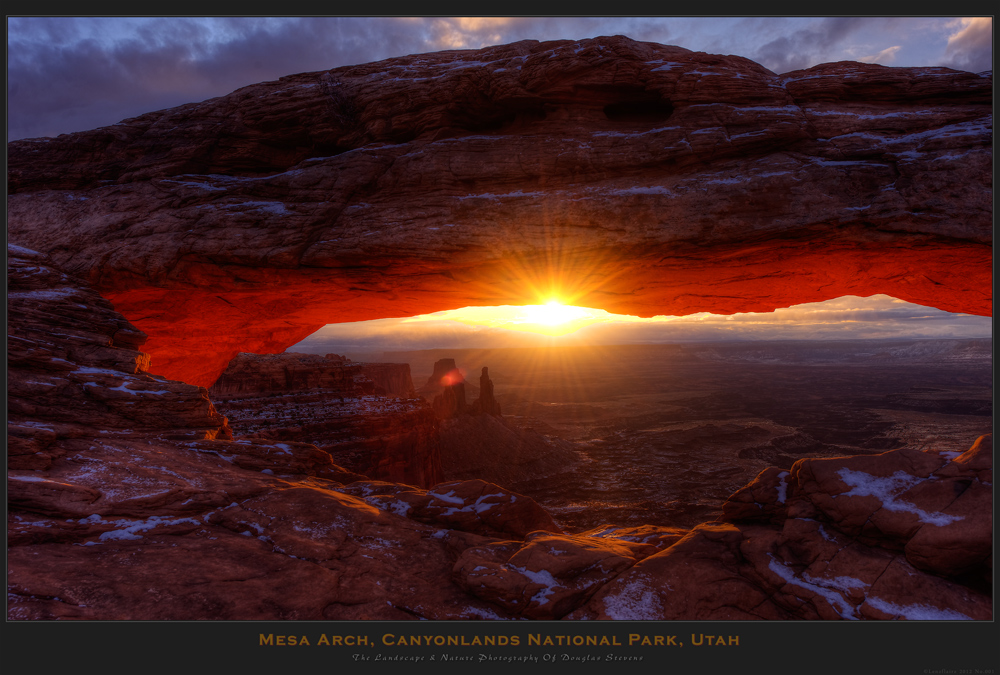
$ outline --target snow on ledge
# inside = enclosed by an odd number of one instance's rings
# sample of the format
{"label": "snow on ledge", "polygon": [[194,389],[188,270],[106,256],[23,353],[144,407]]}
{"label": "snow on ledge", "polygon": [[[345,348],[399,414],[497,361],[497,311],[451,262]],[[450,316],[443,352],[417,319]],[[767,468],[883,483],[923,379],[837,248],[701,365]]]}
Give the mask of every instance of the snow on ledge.
{"label": "snow on ledge", "polygon": [[794,571],[776,559],[769,553],[770,560],[768,568],[788,584],[806,589],[825,599],[829,605],[844,619],[851,620],[858,620],[854,606],[843,597],[842,593],[851,588],[862,588],[868,586],[864,582],[850,577],[837,577],[833,579],[819,579],[806,574],[804,580],[796,577]]}
{"label": "snow on ledge", "polygon": [[908,620],[972,620],[971,617],[951,609],[941,609],[927,604],[915,604],[900,606],[873,596],[866,597],[866,603],[875,609],[891,615],[898,616]]}
{"label": "snow on ledge", "polygon": [[852,490],[836,496],[874,496],[882,502],[882,507],[890,511],[901,512],[909,512],[915,514],[921,522],[941,527],[948,525],[953,522],[965,519],[961,516],[953,516],[938,512],[929,513],[908,502],[896,498],[900,493],[925,480],[899,470],[889,477],[878,477],[862,472],[843,468],[836,473]]}
{"label": "snow on ledge", "polygon": [[787,471],[783,471],[777,475],[780,481],[777,487],[776,486],[778,502],[784,504],[786,500],[788,485],[786,479],[791,474]]}
{"label": "snow on ledge", "polygon": [[663,615],[663,609],[655,590],[649,588],[644,584],[642,579],[635,579],[626,584],[617,594],[609,593],[603,599],[606,614],[613,620],[660,620]]}

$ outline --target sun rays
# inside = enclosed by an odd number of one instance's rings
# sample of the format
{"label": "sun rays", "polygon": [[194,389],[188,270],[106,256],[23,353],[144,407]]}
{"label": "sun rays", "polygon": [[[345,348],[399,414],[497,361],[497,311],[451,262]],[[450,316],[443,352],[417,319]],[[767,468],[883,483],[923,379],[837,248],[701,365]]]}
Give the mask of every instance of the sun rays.
{"label": "sun rays", "polygon": [[614,316],[602,310],[565,305],[557,300],[550,300],[544,305],[506,305],[490,307],[468,307],[405,319],[402,323],[419,323],[425,321],[438,321],[447,320],[454,321],[470,326],[478,326],[538,334],[554,337],[558,337],[570,334],[595,323],[614,320]]}

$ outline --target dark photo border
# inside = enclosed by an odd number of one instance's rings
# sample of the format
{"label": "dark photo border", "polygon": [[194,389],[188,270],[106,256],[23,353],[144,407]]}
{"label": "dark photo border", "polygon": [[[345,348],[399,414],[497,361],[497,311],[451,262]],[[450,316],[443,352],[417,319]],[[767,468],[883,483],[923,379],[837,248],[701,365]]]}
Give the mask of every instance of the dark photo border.
{"label": "dark photo border", "polygon": [[[715,622],[455,621],[399,622],[371,621],[266,622],[142,621],[24,622],[5,619],[0,647],[0,670],[11,675],[58,675],[97,672],[113,675],[319,675],[409,672],[409,666],[437,673],[571,673],[739,675],[994,675],[1000,672],[995,621],[967,622],[924,621],[904,622]],[[161,14],[127,3],[17,2],[7,4],[8,16],[66,15],[127,16],[225,16],[234,8],[268,17],[267,9],[282,11],[284,16],[309,15],[320,9],[342,9],[345,5],[246,3],[239,5],[185,1],[158,5]],[[399,3],[374,3],[365,15],[463,15],[461,4],[438,2],[406,7]],[[582,15],[595,16],[607,9],[619,16],[654,15],[657,10],[689,8],[661,3],[630,3],[610,6],[572,5]],[[569,5],[514,3],[496,7],[498,16],[556,16],[538,10],[561,10]],[[789,6],[769,7],[723,4],[712,8],[742,16],[741,10],[757,10],[757,16],[785,16]],[[826,6],[835,14],[793,16],[834,16],[854,10],[858,16],[887,16],[873,13],[871,3],[849,2]],[[985,2],[943,6],[951,15],[993,16]],[[398,645],[401,637],[420,645]],[[885,5],[885,10],[913,6]]]}

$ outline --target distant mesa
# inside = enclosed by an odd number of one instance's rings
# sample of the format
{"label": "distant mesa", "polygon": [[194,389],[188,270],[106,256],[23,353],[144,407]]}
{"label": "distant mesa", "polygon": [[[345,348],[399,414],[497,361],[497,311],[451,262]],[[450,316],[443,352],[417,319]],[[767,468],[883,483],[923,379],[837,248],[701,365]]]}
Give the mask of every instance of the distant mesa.
{"label": "distant mesa", "polygon": [[442,480],[442,474],[437,420],[429,405],[414,393],[409,364],[387,363],[356,363],[343,356],[290,353],[271,355],[241,353],[234,359],[209,391],[219,411],[226,416],[237,438],[256,438],[274,441],[311,443],[330,455],[335,463],[351,471],[377,479],[428,487]]}
{"label": "distant mesa", "polygon": [[467,409],[466,394],[466,384],[463,373],[457,366],[454,358],[444,358],[435,362],[432,374],[421,388],[416,392],[430,401],[436,414],[439,419],[448,419],[464,413]]}
{"label": "distant mesa", "polygon": [[493,383],[488,374],[488,368],[483,366],[478,391],[478,397],[471,404],[467,404],[467,385],[473,394],[477,391],[465,381],[463,371],[458,368],[453,358],[444,358],[435,362],[432,375],[418,393],[432,400],[432,405],[439,419],[451,419],[464,415],[491,415],[497,417],[501,416],[500,406],[495,397]]}
{"label": "distant mesa", "polygon": [[443,358],[434,363],[434,369],[425,386],[434,388],[452,385],[464,381],[464,375],[457,367],[454,358]]}
{"label": "distant mesa", "polygon": [[295,353],[269,355],[240,353],[228,365],[226,369],[209,389],[213,399],[218,400],[245,394],[259,396],[275,393],[285,393],[324,390],[335,394],[353,396],[368,394],[406,398],[415,397],[408,364],[354,363],[346,357],[335,354],[320,355]]}

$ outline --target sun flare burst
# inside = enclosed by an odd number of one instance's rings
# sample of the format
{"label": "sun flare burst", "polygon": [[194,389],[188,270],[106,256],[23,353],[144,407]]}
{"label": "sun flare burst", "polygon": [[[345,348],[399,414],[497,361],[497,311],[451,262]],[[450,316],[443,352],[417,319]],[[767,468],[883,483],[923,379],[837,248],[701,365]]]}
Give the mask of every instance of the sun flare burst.
{"label": "sun flare burst", "polygon": [[[506,305],[490,307],[469,307],[426,315],[428,319],[456,321],[471,326],[479,326],[540,334],[555,337],[567,335],[591,324],[608,321],[611,315],[602,310],[562,304],[559,300],[553,299],[542,305]],[[424,317],[414,317],[405,321],[419,321]]]}
{"label": "sun flare burst", "polygon": [[563,305],[560,301],[552,300],[543,305],[529,305],[521,307],[520,317],[514,320],[515,323],[520,323],[530,326],[541,325],[553,328],[564,328],[567,324],[574,325],[578,323],[582,323],[578,328],[593,322],[594,317],[589,309],[580,307]]}

